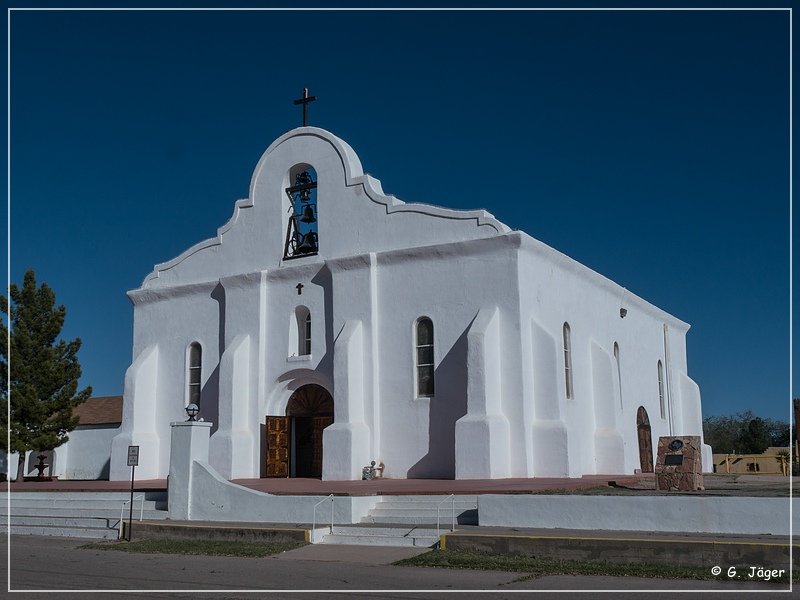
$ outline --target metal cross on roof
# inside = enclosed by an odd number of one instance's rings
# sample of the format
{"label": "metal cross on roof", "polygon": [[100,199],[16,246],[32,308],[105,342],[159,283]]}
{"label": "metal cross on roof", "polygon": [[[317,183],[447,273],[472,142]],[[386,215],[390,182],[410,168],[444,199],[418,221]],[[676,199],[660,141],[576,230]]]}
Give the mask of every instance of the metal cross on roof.
{"label": "metal cross on roof", "polygon": [[303,127],[307,126],[307,119],[308,103],[316,100],[316,96],[308,96],[308,88],[304,88],[303,93],[303,97],[293,101],[294,105],[302,104],[303,108]]}

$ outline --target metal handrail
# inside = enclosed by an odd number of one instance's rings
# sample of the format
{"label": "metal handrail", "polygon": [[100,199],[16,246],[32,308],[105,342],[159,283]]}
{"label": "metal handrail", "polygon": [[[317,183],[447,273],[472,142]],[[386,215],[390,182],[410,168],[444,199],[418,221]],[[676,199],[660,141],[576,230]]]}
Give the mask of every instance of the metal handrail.
{"label": "metal handrail", "polygon": [[440,506],[449,500],[451,500],[452,504],[452,520],[451,533],[455,528],[455,510],[454,506],[455,500],[455,494],[451,494],[438,503],[436,507],[437,509],[437,541],[440,536]]}
{"label": "metal handrail", "polygon": [[124,518],[124,512],[125,506],[129,504],[133,501],[134,502],[138,499],[142,499],[140,507],[140,516],[139,521],[142,521],[143,517],[144,494],[140,494],[135,496],[129,500],[125,500],[122,505],[121,510],[120,517],[118,525],[118,539],[121,539],[122,535],[123,526]]}
{"label": "metal handrail", "polygon": [[329,500],[330,500],[331,504],[330,529],[330,533],[332,534],[333,523],[334,507],[334,494],[330,494],[315,504],[314,507],[312,522],[312,530],[311,535],[313,536],[316,526],[316,510],[319,505]]}

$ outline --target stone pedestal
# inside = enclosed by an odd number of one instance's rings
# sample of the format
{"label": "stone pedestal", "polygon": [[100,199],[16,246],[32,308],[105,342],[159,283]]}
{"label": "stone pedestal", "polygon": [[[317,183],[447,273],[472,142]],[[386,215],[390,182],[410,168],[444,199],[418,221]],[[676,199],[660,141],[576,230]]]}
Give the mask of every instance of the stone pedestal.
{"label": "stone pedestal", "polygon": [[692,491],[704,489],[702,470],[702,446],[700,436],[661,436],[658,441],[657,460],[655,468],[656,482],[656,489],[666,491]]}
{"label": "stone pedestal", "polygon": [[171,423],[171,448],[168,487],[168,502],[169,518],[175,520],[190,520],[191,482],[192,464],[196,461],[207,462],[209,457],[209,439],[212,422],[185,421]]}

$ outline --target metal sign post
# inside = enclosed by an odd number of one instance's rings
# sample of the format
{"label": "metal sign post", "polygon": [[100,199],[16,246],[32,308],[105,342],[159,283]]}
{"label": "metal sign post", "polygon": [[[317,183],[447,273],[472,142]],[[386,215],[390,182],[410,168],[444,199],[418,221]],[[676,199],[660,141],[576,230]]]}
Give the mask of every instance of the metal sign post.
{"label": "metal sign post", "polygon": [[133,498],[134,496],[134,478],[135,468],[138,464],[139,454],[139,446],[128,446],[128,452],[127,465],[131,467],[131,489],[130,500],[129,517],[127,541],[131,542],[132,526]]}

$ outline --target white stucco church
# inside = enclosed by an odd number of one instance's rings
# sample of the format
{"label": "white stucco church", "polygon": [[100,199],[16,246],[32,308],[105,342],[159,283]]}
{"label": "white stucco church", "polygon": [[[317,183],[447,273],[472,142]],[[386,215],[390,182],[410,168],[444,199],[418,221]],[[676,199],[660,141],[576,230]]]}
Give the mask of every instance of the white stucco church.
{"label": "white stucco church", "polygon": [[[202,419],[212,422],[209,463],[225,478],[318,477],[327,480],[361,479],[362,467],[375,460],[390,478],[495,478],[619,474],[653,470],[653,441],[662,435],[702,435],[700,393],[687,373],[686,336],[689,326],[604,277],[520,231],[513,231],[484,210],[460,211],[403,202],[383,192],[379,181],[363,172],[358,156],[348,144],[324,129],[303,126],[283,134],[264,152],[253,174],[248,198],[236,202],[231,220],[211,239],[199,242],[174,259],[156,266],[139,288],[128,293],[134,305],[133,363],[126,372],[122,424],[112,443],[110,480],[128,480],[127,446],[141,446],[137,478],[164,478],[168,474],[171,422],[185,420],[185,406],[197,402]],[[704,467],[710,469],[710,449],[705,446]]]}

